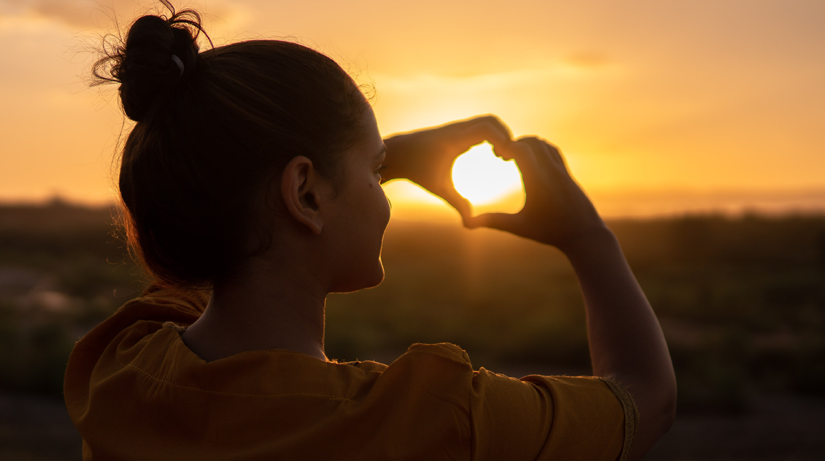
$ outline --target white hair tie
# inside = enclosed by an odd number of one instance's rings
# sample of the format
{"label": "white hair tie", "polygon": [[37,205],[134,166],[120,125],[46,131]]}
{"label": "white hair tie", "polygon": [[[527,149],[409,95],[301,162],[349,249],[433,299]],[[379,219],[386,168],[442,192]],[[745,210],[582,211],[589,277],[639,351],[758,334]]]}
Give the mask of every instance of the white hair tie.
{"label": "white hair tie", "polygon": [[184,65],[180,58],[174,54],[172,54],[171,58],[174,63],[178,66],[179,70],[179,77],[183,76],[184,70]]}

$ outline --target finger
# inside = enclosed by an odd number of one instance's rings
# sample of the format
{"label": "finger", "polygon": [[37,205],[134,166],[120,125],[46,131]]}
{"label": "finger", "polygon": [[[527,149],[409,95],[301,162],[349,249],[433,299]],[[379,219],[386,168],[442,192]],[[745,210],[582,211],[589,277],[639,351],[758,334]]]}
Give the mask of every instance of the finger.
{"label": "finger", "polygon": [[464,220],[465,227],[473,229],[483,227],[505,231],[511,232],[517,219],[517,215],[504,213],[486,213],[473,217],[469,217]]}
{"label": "finger", "polygon": [[550,151],[553,158],[560,163],[565,170],[567,170],[567,166],[566,161],[564,157],[561,153],[559,149],[554,145],[549,143],[546,143]]}
{"label": "finger", "polygon": [[555,162],[559,165],[566,168],[566,163],[563,156],[557,146],[554,145],[542,139],[537,138],[542,144],[546,153],[551,160]]}
{"label": "finger", "polygon": [[557,147],[540,138],[533,136],[518,138],[517,142],[524,142],[531,146],[537,158],[537,161],[542,164],[549,164],[566,169],[566,165],[562,156]]}
{"label": "finger", "polygon": [[536,179],[540,167],[533,149],[529,142],[520,141],[512,143],[509,151],[512,155],[522,176],[525,187],[526,188]]}
{"label": "finger", "polygon": [[488,116],[473,120],[469,122],[463,122],[456,127],[456,133],[453,139],[454,147],[463,152],[473,146],[486,141],[493,145],[495,151],[506,150],[509,145],[512,141],[512,136],[509,129],[498,119],[492,116]]}
{"label": "finger", "polygon": [[512,134],[508,126],[495,115],[491,114],[487,115],[476,117],[462,121],[454,122],[444,126],[447,127],[451,127],[457,130],[461,130],[466,129],[481,123],[486,123],[495,126],[500,132],[504,133],[507,139],[512,140]]}
{"label": "finger", "polygon": [[515,141],[509,141],[503,144],[493,145],[493,151],[496,156],[501,158],[506,161],[514,159],[515,157],[514,149],[518,149]]}
{"label": "finger", "polygon": [[517,142],[530,146],[535,157],[537,164],[544,168],[557,166],[557,163],[552,158],[547,143],[537,137],[529,136],[520,138]]}
{"label": "finger", "polygon": [[472,215],[472,207],[471,203],[457,192],[454,188],[450,187],[439,196],[443,199],[460,213],[464,221]]}

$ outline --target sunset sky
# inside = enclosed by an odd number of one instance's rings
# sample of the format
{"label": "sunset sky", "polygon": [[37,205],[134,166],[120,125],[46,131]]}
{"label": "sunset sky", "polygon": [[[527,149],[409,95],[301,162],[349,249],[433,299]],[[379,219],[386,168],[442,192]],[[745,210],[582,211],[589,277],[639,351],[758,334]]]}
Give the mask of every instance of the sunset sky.
{"label": "sunset sky", "polygon": [[[360,82],[375,85],[374,107],[383,135],[488,113],[499,115],[517,135],[536,134],[560,146],[574,174],[604,213],[615,215],[755,207],[777,211],[825,207],[825,2],[819,0],[663,1],[456,1],[210,0],[175,4],[204,12],[205,26],[217,45],[253,38],[287,38],[313,47],[333,57]],[[76,202],[99,203],[113,200],[112,159],[124,121],[117,104],[116,87],[88,88],[88,72],[100,34],[114,32],[113,11],[123,26],[158,3],[131,0],[0,0],[0,201],[36,201],[57,195]],[[449,210],[407,183],[386,186],[396,211],[427,209],[435,215]]]}

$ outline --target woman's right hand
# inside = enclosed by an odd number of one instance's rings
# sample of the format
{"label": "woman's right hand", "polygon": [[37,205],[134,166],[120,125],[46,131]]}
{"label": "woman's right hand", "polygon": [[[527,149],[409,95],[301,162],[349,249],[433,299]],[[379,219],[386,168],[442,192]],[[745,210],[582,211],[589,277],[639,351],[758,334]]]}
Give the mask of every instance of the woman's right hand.
{"label": "woman's right hand", "polygon": [[505,231],[543,243],[555,246],[564,251],[575,240],[594,231],[604,231],[606,226],[589,199],[568,172],[563,158],[556,147],[536,137],[524,137],[513,143],[507,151],[515,160],[521,172],[526,195],[524,207],[516,214],[496,213],[488,213],[466,219],[465,224],[470,228],[487,227]]}

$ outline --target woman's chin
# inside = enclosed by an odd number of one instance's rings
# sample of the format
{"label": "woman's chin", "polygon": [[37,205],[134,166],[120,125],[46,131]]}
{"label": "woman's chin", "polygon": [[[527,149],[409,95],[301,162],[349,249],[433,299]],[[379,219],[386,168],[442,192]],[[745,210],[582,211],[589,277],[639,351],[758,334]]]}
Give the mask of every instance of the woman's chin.
{"label": "woman's chin", "polygon": [[356,278],[352,278],[334,286],[331,292],[340,293],[348,293],[370,288],[376,287],[382,283],[385,275],[382,263],[379,259],[377,266],[371,270],[362,272],[361,277]]}
{"label": "woman's chin", "polygon": [[379,262],[378,270],[377,270],[375,279],[372,284],[364,288],[371,288],[376,287],[382,283],[385,277],[385,273],[383,267]]}
{"label": "woman's chin", "polygon": [[376,287],[382,283],[384,279],[385,275],[384,269],[382,264],[379,259],[377,266],[374,270],[372,276],[362,288],[371,288]]}

